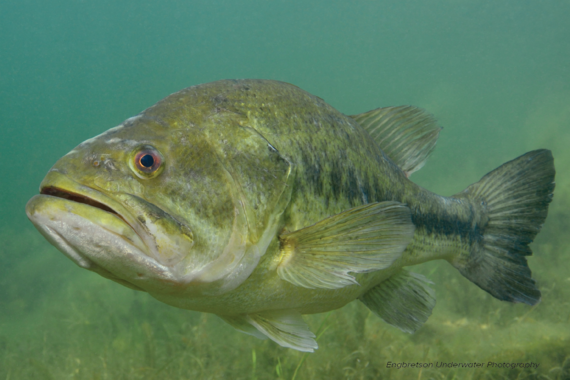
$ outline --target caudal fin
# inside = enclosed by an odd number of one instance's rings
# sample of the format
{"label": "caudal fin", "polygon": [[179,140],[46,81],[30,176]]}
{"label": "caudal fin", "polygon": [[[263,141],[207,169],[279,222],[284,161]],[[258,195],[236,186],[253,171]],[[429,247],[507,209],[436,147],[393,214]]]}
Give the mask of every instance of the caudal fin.
{"label": "caudal fin", "polygon": [[540,230],[546,218],[549,204],[553,197],[555,171],[552,154],[549,150],[535,150],[527,153],[503,165],[486,175],[478,182],[470,186],[455,197],[462,198],[467,197],[472,203],[483,210],[483,218],[487,220],[479,225],[481,238],[472,244],[470,254],[457,256],[451,262],[464,276],[495,297],[501,300],[524,303],[533,305],[540,301],[541,294],[532,278],[525,256],[533,255],[529,245]]}

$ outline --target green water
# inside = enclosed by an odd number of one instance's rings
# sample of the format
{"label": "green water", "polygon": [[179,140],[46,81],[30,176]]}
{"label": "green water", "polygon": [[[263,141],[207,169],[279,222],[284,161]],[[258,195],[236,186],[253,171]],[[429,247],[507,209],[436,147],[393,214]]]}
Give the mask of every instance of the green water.
{"label": "green water", "polygon": [[[570,1],[478,1],[474,0],[408,1],[118,1],[4,0],[0,5],[0,118],[2,171],[0,198],[0,380],[39,379],[278,379],[467,379],[570,379],[570,177]],[[25,217],[24,206],[51,165],[80,142],[114,126],[171,93],[188,86],[226,78],[261,78],[287,81],[321,97],[347,115],[383,106],[413,104],[433,112],[444,128],[434,155],[413,180],[438,194],[452,195],[504,162],[534,148],[552,149],[557,170],[557,186],[547,222],[535,242],[529,263],[544,297],[536,307],[499,302],[466,280],[445,262],[432,262],[413,269],[434,280],[438,301],[430,320],[414,335],[406,334],[380,321],[358,302],[326,315],[308,316],[307,321],[319,336],[319,350],[307,355],[238,333],[213,315],[175,309],[77,267],[43,239]],[[388,363],[489,363],[539,363],[537,369],[473,368],[386,368]]]}

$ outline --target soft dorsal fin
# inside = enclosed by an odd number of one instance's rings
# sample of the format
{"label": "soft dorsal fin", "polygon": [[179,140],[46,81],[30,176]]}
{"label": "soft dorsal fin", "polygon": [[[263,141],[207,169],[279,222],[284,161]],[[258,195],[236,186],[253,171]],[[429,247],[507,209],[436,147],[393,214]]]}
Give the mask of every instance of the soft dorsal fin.
{"label": "soft dorsal fin", "polygon": [[350,273],[363,273],[388,268],[403,252],[413,236],[415,227],[411,220],[411,212],[407,206],[395,201],[387,201],[358,206],[323,220],[311,226],[292,232],[280,235],[282,257],[277,272],[280,278],[297,286],[308,288],[338,289],[350,285],[357,284],[356,280]]}
{"label": "soft dorsal fin", "polygon": [[434,148],[441,130],[433,116],[422,109],[412,106],[396,106],[380,108],[360,114],[350,116],[362,126],[373,138],[382,150],[405,172],[408,177],[414,172],[422,168]]}

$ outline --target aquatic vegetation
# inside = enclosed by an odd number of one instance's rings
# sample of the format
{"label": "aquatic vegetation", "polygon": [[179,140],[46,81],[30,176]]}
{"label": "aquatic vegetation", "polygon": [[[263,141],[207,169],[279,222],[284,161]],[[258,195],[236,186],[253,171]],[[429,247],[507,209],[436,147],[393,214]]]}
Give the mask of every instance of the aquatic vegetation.
{"label": "aquatic vegetation", "polygon": [[[0,380],[229,379],[395,379],[570,380],[570,94],[569,1],[485,2],[479,0],[350,2],[344,1],[171,1],[7,1],[2,3],[0,15],[0,92],[3,172],[0,189]],[[415,335],[406,334],[382,322],[357,301],[331,313],[306,317],[312,331],[318,334],[319,350],[309,355],[241,334],[215,316],[166,307],[146,294],[127,289],[75,266],[33,229],[23,209],[52,163],[81,141],[99,133],[182,87],[219,79],[248,77],[279,79],[299,85],[345,113],[354,114],[380,106],[414,104],[432,113],[444,129],[429,163],[411,179],[437,194],[453,195],[501,163],[533,149],[552,149],[557,171],[556,187],[546,223],[533,245],[529,265],[543,298],[536,307],[499,302],[468,281],[443,261],[411,268],[434,281],[437,300],[433,315]],[[537,363],[537,368],[452,367],[459,363]],[[409,367],[417,362],[434,366]]]}
{"label": "aquatic vegetation", "polygon": [[[142,293],[121,287],[92,273],[79,269],[45,241],[32,227],[25,231],[3,231],[0,235],[0,380],[53,379],[101,380],[112,379],[306,379],[539,379],[562,380],[570,377],[570,275],[567,270],[570,253],[570,179],[566,174],[570,168],[570,154],[565,151],[568,136],[553,140],[545,134],[542,138],[549,141],[533,141],[525,149],[547,146],[553,149],[558,173],[555,194],[545,226],[532,247],[535,254],[528,259],[542,294],[542,301],[534,307],[498,301],[472,284],[444,262],[427,263],[412,269],[433,280],[437,296],[437,306],[427,323],[414,335],[407,334],[382,322],[357,301],[329,314],[306,316],[311,329],[317,333],[320,349],[311,355],[282,348],[268,340],[261,341],[238,332],[213,315],[187,311],[167,306]],[[487,362],[504,363],[539,363],[538,368],[486,368]],[[483,368],[437,368],[436,363],[474,363],[483,363]],[[434,363],[432,368],[387,368],[388,363]],[[434,188],[441,179],[434,176],[421,183],[428,188]],[[568,126],[569,118],[550,121],[554,134],[558,133],[554,125],[560,121]],[[448,195],[456,184],[449,181]],[[476,179],[483,173],[470,173]]]}
{"label": "aquatic vegetation", "polygon": [[[407,334],[382,322],[357,301],[329,314],[306,316],[311,329],[317,333],[320,349],[311,355],[282,348],[268,340],[260,341],[238,332],[213,315],[187,311],[167,306],[142,293],[121,287],[92,273],[80,269],[64,258],[35,231],[3,231],[0,236],[0,379],[84,379],[88,380],[123,379],[320,379],[539,379],[562,380],[570,378],[570,276],[567,270],[570,253],[570,180],[566,174],[570,168],[570,154],[564,151],[565,138],[552,145],[558,171],[557,186],[546,224],[532,247],[535,253],[529,260],[542,295],[542,301],[534,307],[497,301],[472,284],[444,262],[432,262],[413,268],[433,281],[437,296],[437,306],[427,323],[414,335]],[[539,368],[486,368],[488,362],[501,363],[537,363]],[[387,363],[434,363],[430,368],[387,368]],[[440,363],[484,363],[481,368],[443,368]],[[436,176],[423,185],[429,188],[440,180]],[[472,173],[474,179],[482,173]]]}
{"label": "aquatic vegetation", "polygon": [[[535,255],[531,264],[543,294],[542,302],[534,307],[497,301],[471,284],[444,263],[436,262],[414,268],[434,281],[439,303],[429,321],[414,336],[404,333],[386,324],[370,313],[362,304],[354,302],[340,310],[306,318],[323,348],[311,355],[282,348],[267,340],[261,341],[237,332],[213,315],[186,311],[166,306],[142,293],[117,286],[62,259],[56,249],[43,243],[34,231],[2,235],[1,268],[0,363],[0,379],[225,379],[303,379],[310,378],[343,379],[408,378],[429,379],[567,379],[569,369],[570,325],[570,279],[563,263],[570,253],[567,236],[554,226],[547,226],[534,244]],[[570,217],[568,209],[556,207],[569,195],[563,194],[553,204],[550,218],[556,222]],[[539,363],[538,368],[485,368],[488,362],[503,363]],[[434,368],[438,363],[484,363],[483,368]],[[386,368],[388,363],[435,363],[433,368]]]}

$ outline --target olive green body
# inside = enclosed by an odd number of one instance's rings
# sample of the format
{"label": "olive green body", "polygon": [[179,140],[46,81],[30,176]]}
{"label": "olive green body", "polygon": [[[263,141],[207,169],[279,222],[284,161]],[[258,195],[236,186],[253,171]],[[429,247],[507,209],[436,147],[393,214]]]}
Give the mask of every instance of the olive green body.
{"label": "olive green body", "polygon": [[352,116],[343,115],[320,99],[290,84],[266,80],[226,80],[191,87],[173,94],[139,114],[76,147],[55,164],[40,184],[40,192],[25,205],[28,217],[45,238],[79,266],[130,288],[145,291],[160,301],[181,308],[217,314],[236,329],[263,339],[267,337],[282,346],[310,353],[319,346],[300,315],[334,310],[358,298],[382,320],[407,332],[414,332],[428,319],[436,300],[427,278],[401,268],[431,260],[446,259],[464,276],[499,300],[537,305],[541,296],[525,259],[533,253],[529,246],[544,223],[553,194],[555,171],[551,152],[544,149],[532,151],[506,163],[454,196],[442,198],[409,181],[409,175],[422,166],[434,147],[440,130],[432,116],[412,106],[385,107]]}
{"label": "olive green body", "polygon": [[[278,226],[256,268],[242,284],[233,290],[212,296],[205,294],[151,294],[161,301],[179,307],[224,315],[244,314],[271,310],[292,309],[304,314],[322,312],[338,308],[355,299],[405,266],[468,251],[471,240],[477,238],[478,209],[462,196],[446,198],[436,195],[416,185],[387,157],[364,129],[353,119],[339,112],[317,97],[287,83],[259,80],[226,80],[189,88],[168,97],[143,113],[141,120],[153,120],[187,134],[189,139],[199,134],[222,153],[226,143],[235,154],[218,154],[222,159],[244,158],[233,167],[254,163],[253,172],[235,193],[240,193],[254,205],[248,215],[251,243],[260,238],[270,216],[274,214]],[[400,259],[387,269],[355,275],[359,284],[334,290],[301,288],[279,278],[276,269],[282,259],[279,234],[285,231],[295,231],[359,205],[389,200],[397,201],[407,205],[411,210],[415,231],[414,237]],[[248,156],[248,141],[239,139],[243,131],[256,134],[269,145],[267,149],[289,165],[287,178],[271,175],[276,163],[264,157]],[[192,173],[193,160],[189,160],[180,170]],[[213,213],[212,218],[219,217],[218,223],[223,224],[225,215]],[[277,200],[263,195],[263,191],[275,192]],[[169,154],[177,155],[175,144]],[[191,194],[177,194],[185,198]],[[238,169],[247,173],[247,167]]]}

